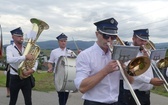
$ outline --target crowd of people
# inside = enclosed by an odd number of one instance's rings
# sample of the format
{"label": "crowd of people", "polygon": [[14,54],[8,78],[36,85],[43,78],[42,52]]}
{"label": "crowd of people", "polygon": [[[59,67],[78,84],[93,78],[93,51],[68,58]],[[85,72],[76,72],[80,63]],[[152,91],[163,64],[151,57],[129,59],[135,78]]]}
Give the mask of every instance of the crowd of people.
{"label": "crowd of people", "polygon": [[[63,56],[67,57],[72,55],[76,57],[76,74],[74,80],[74,84],[79,91],[83,94],[82,98],[84,101],[83,105],[137,105],[136,101],[132,95],[128,86],[123,77],[122,72],[125,75],[136,95],[141,105],[150,105],[150,90],[155,86],[160,86],[164,84],[164,81],[159,78],[153,76],[153,72],[151,66],[142,74],[137,76],[130,76],[127,72],[127,66],[130,61],[124,62],[126,61],[120,61],[113,59],[110,49],[112,49],[113,43],[119,37],[118,32],[118,23],[116,19],[112,18],[108,18],[94,23],[95,27],[96,25],[95,35],[97,39],[94,44],[90,47],[82,51],[77,51],[80,52],[76,55],[71,49],[66,48],[68,36],[62,33],[55,38],[58,40],[59,47],[51,51],[49,60],[48,61],[48,73],[57,73],[56,67],[59,59],[62,55]],[[27,78],[20,78],[18,71],[19,64],[24,61],[29,60],[31,61],[34,60],[34,55],[30,53],[26,55],[23,55],[25,48],[23,45],[23,33],[20,27],[10,31],[14,42],[6,48],[6,58],[9,68],[10,77],[7,82],[7,97],[10,97],[9,105],[16,105],[18,94],[20,89],[24,95],[25,105],[32,105],[32,90],[31,83],[29,75],[33,74],[37,68],[38,63],[36,60],[34,67],[31,68],[27,67],[25,71],[21,72],[23,76],[27,76]],[[133,31],[132,40],[133,42],[128,46],[137,46],[142,47],[145,49],[140,49],[136,57],[142,56],[149,57],[146,50],[143,46],[148,43],[150,34],[148,29],[137,29]],[[57,91],[59,100],[59,105],[66,105],[69,96],[69,92],[63,91]],[[166,74],[168,77],[168,70]],[[108,42],[111,47],[109,48]]]}

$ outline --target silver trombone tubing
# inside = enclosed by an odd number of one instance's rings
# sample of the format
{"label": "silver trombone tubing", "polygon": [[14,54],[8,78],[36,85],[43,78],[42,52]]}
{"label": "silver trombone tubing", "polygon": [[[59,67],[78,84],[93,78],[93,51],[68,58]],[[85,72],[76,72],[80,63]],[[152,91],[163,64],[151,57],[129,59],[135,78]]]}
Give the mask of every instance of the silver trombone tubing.
{"label": "silver trombone tubing", "polygon": [[[137,105],[141,105],[140,102],[137,97],[133,89],[128,80],[123,71],[123,69],[119,61],[117,60],[116,60],[119,67],[119,69],[122,75],[124,80],[128,86],[131,93]],[[111,45],[112,44],[108,43],[107,44],[109,48],[111,53],[113,52],[112,47],[111,49]],[[123,42],[123,44],[124,44],[124,43]]]}
{"label": "silver trombone tubing", "polygon": [[[168,92],[168,83],[162,74],[159,69],[156,65],[156,61],[152,60],[151,62],[151,66],[154,71],[159,79],[163,80],[164,82],[164,84],[163,85],[167,92]],[[146,50],[147,53],[149,57],[151,53],[151,52],[145,49],[144,45],[143,48],[144,46],[144,50]],[[155,48],[151,45],[153,50],[155,50]],[[150,43],[150,42],[149,41],[149,43]]]}

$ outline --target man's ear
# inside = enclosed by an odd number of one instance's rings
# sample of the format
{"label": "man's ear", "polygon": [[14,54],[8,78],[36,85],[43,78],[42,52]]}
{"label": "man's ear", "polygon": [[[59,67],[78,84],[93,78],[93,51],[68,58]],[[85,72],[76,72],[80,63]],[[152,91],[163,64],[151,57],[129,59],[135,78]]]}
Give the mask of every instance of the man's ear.
{"label": "man's ear", "polygon": [[97,38],[98,36],[98,31],[95,32],[96,36]]}
{"label": "man's ear", "polygon": [[12,35],[12,39],[14,39],[14,35]]}

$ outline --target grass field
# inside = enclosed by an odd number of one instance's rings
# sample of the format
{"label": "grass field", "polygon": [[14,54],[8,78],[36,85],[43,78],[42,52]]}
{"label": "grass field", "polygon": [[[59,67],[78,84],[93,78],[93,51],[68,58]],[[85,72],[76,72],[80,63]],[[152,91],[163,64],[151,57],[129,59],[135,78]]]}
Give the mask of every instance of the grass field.
{"label": "grass field", "polygon": [[[53,73],[42,72],[40,73],[36,72],[35,74],[34,72],[34,76],[36,80],[35,83],[35,87],[32,89],[34,90],[46,92],[53,91],[55,91],[54,80],[54,78]],[[4,75],[4,71],[0,71],[0,87],[5,87],[6,81],[6,76]]]}

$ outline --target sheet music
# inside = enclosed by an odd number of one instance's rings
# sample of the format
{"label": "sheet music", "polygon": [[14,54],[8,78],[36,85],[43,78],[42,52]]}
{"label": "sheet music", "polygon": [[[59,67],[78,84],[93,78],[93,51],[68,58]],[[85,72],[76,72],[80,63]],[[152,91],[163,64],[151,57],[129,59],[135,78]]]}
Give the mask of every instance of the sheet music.
{"label": "sheet music", "polygon": [[115,45],[113,49],[112,58],[112,59],[117,60],[127,61],[132,59],[136,57],[139,51],[139,46],[129,46]]}
{"label": "sheet music", "polygon": [[151,50],[150,59],[153,60],[157,60],[164,59],[166,55],[166,49],[158,49],[154,50]]}

